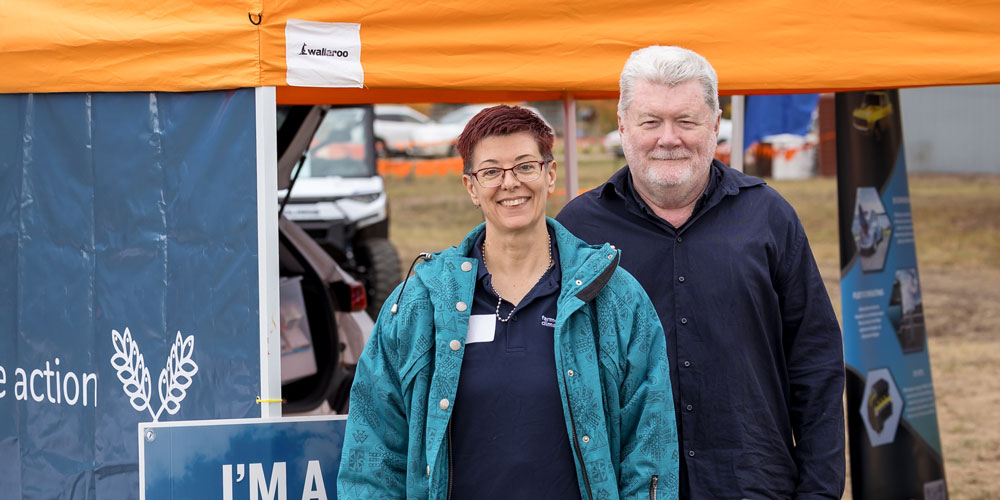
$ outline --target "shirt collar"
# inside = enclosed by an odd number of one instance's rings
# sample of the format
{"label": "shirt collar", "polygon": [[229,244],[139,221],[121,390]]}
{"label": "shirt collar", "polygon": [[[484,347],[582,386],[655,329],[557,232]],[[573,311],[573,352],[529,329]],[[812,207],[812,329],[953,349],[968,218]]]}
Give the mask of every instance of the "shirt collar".
{"label": "shirt collar", "polygon": [[[713,159],[710,169],[710,174],[709,182],[696,204],[693,214],[696,214],[702,210],[711,207],[725,196],[738,194],[739,189],[765,184],[763,180],[732,169],[717,159]],[[633,183],[629,166],[626,165],[610,177],[608,181],[600,187],[599,197],[615,196],[632,206],[641,213],[648,214],[654,214],[635,189]]]}

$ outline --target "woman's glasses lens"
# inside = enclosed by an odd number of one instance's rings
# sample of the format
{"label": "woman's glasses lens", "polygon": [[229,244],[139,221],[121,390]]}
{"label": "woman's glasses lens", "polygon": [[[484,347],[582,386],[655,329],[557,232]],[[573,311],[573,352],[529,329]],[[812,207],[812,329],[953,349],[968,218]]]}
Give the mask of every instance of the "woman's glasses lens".
{"label": "woman's glasses lens", "polygon": [[482,169],[474,173],[475,176],[483,187],[489,188],[498,186],[502,184],[504,175],[507,171],[511,171],[517,180],[521,182],[530,182],[538,179],[542,171],[545,162],[539,161],[531,161],[518,164],[510,168],[491,167]]}

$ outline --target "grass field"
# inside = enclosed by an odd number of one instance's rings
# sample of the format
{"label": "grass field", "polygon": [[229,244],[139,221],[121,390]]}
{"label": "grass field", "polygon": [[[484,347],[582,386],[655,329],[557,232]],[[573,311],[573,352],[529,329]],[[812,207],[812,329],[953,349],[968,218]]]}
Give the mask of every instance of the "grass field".
{"label": "grass field", "polygon": [[[950,499],[1000,499],[1000,429],[997,425],[1000,408],[1000,337],[997,325],[1000,321],[1000,176],[911,175],[909,181],[929,347]],[[386,178],[391,208],[390,238],[398,246],[405,270],[419,251],[435,251],[456,244],[482,217],[472,205],[457,175],[439,177]],[[833,178],[798,181],[768,181],[793,204],[803,222],[834,305],[839,314],[839,254],[836,206],[836,184]],[[581,160],[579,178],[582,189],[597,186],[621,166],[621,161],[607,156],[591,156]],[[561,195],[549,201],[549,215],[555,215],[566,199]],[[564,186],[561,171],[558,186]]]}

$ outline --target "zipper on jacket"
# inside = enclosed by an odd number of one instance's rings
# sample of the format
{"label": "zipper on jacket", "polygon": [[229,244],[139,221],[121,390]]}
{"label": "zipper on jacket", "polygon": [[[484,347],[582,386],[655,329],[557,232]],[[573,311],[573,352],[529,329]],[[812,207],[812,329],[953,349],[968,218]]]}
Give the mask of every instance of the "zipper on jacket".
{"label": "zipper on jacket", "polygon": [[566,400],[566,404],[569,414],[573,438],[573,447],[581,467],[585,486],[587,490],[587,496],[590,500],[594,499],[591,489],[584,459],[579,444],[579,439],[575,427],[575,420],[573,417],[573,413],[571,404],[569,400],[568,387],[568,381],[566,381],[565,376],[563,376]]}
{"label": "zipper on jacket", "polygon": [[649,496],[650,500],[656,500],[656,492],[658,480],[658,475],[653,475],[651,479],[650,486]]}
{"label": "zipper on jacket", "polygon": [[452,431],[451,418],[449,420],[447,428],[448,450],[448,483],[446,499],[450,500],[452,495],[453,475],[453,461],[452,438]]}

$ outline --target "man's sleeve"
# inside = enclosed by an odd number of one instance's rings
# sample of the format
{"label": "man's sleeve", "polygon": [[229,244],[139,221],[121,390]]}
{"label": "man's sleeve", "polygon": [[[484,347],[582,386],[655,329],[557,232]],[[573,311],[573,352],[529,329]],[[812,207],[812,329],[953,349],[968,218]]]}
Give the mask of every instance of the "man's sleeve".
{"label": "man's sleeve", "polygon": [[[389,340],[390,321],[377,321],[372,334],[359,360],[350,397],[350,407],[337,483],[337,499],[405,498],[407,455],[407,426],[404,403],[395,362],[397,346]],[[382,309],[387,309],[393,301],[391,296]],[[381,320],[393,315],[380,313]]]}
{"label": "man's sleeve", "polygon": [[795,440],[794,456],[799,470],[796,492],[797,499],[818,498],[841,499],[844,490],[845,478],[845,449],[843,395],[845,379],[842,334],[802,226],[795,217],[786,252],[781,259],[776,288],[780,296],[784,346],[790,387],[790,414]]}

